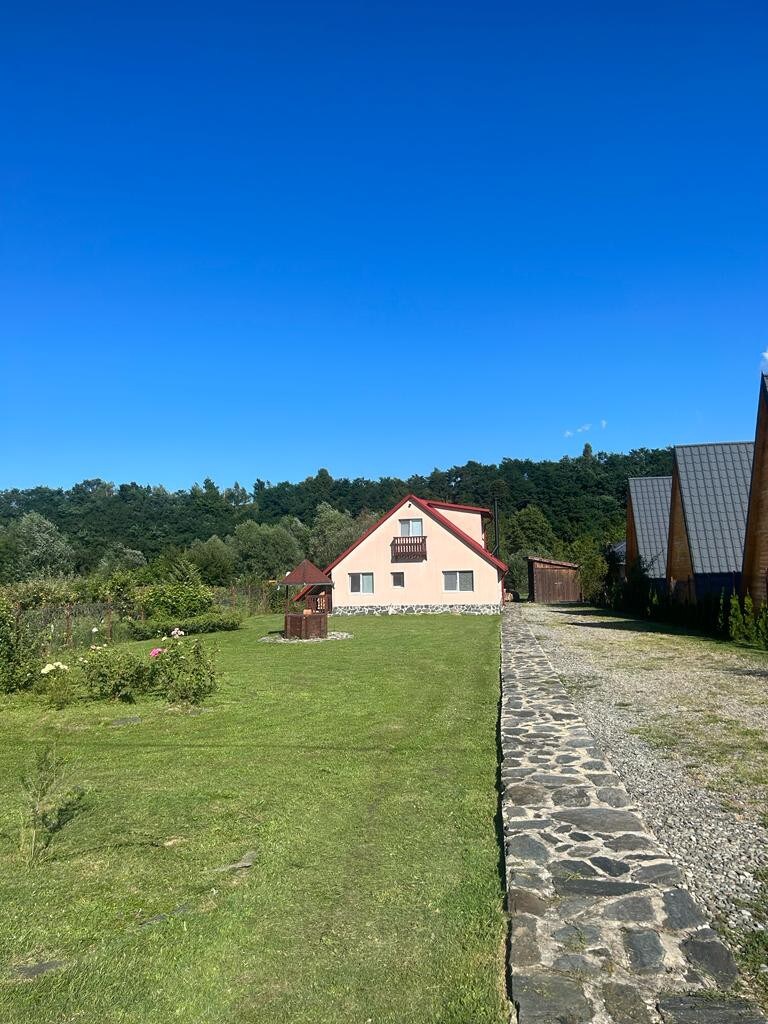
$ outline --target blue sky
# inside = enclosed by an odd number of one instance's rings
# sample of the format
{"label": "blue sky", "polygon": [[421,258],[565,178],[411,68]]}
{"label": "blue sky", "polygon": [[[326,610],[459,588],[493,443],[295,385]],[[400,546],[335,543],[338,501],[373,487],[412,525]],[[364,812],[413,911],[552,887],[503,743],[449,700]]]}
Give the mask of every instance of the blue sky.
{"label": "blue sky", "polygon": [[338,476],[406,475],[475,460],[578,454],[585,440],[603,450],[752,437],[762,351],[768,350],[768,8],[764,3],[670,4],[375,3],[34,4],[8,6],[0,19],[0,413],[4,445],[0,486],[67,485],[92,476],[181,487],[210,475],[221,484],[303,478],[322,465]]}

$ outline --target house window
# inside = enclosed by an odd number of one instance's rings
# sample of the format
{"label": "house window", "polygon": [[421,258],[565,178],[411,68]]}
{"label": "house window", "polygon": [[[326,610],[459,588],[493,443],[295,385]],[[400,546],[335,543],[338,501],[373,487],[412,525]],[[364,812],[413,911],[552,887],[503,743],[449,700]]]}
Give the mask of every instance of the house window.
{"label": "house window", "polygon": [[405,584],[404,579],[404,572],[392,572],[392,586],[395,588],[404,588]]}
{"label": "house window", "polygon": [[360,573],[349,573],[350,589],[351,593],[373,594],[374,590],[373,581],[374,577],[372,572],[364,572]]}
{"label": "house window", "polygon": [[406,537],[411,536],[423,536],[423,520],[419,518],[417,519],[400,519],[400,536]]}
{"label": "house window", "polygon": [[454,592],[470,592],[474,591],[474,576],[473,571],[443,571],[444,583],[444,590]]}

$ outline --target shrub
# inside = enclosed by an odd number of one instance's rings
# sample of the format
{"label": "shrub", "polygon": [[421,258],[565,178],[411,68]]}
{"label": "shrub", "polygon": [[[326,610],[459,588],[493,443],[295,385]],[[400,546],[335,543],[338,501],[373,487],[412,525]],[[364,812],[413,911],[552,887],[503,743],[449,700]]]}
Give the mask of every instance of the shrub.
{"label": "shrub", "polygon": [[185,702],[198,705],[217,688],[218,679],[213,656],[199,640],[171,639],[166,648],[157,648],[151,653],[154,657],[154,667],[159,687],[165,694],[170,703]]}
{"label": "shrub", "polygon": [[37,680],[39,656],[39,643],[34,640],[21,619],[5,599],[0,598],[0,692],[7,693],[30,688]]}
{"label": "shrub", "polygon": [[148,618],[190,618],[208,612],[214,605],[214,595],[210,588],[198,582],[165,582],[146,586],[137,592],[138,605]]}
{"label": "shrub", "polygon": [[146,640],[158,637],[170,635],[175,628],[181,629],[187,635],[237,630],[241,625],[241,619],[239,615],[232,613],[221,613],[213,611],[189,618],[157,618],[140,621],[133,620],[128,624],[131,637],[138,640]]}
{"label": "shrub", "polygon": [[741,643],[745,642],[745,623],[739,598],[735,594],[731,596],[730,608],[729,625],[730,639],[737,643]]}
{"label": "shrub", "polygon": [[133,702],[137,695],[149,692],[155,686],[155,674],[153,664],[144,656],[125,649],[103,646],[92,649],[84,660],[83,672],[87,693],[93,699],[117,699],[127,702]]}

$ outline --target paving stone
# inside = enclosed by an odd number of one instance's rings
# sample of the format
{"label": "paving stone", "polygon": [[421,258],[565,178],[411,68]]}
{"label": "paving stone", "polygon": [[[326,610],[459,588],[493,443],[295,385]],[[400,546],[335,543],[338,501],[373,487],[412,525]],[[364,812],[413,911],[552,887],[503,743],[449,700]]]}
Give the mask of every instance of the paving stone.
{"label": "paving stone", "polygon": [[652,882],[664,885],[670,885],[682,881],[682,873],[678,867],[672,863],[653,864],[633,869],[632,876],[633,880]]}
{"label": "paving stone", "polygon": [[515,831],[537,831],[546,829],[554,824],[552,820],[547,818],[531,819],[526,818],[524,819],[515,819],[509,823],[509,827]]}
{"label": "paving stone", "polygon": [[523,833],[512,835],[506,842],[507,855],[523,860],[532,860],[538,864],[547,864],[551,858],[551,854],[547,847],[531,836]]}
{"label": "paving stone", "polygon": [[593,1010],[591,1002],[587,999],[581,985],[578,981],[548,972],[527,974],[513,974],[512,985],[512,997],[518,1009],[518,1024],[590,1024],[593,1018]]}
{"label": "paving stone", "polygon": [[597,926],[590,924],[578,925],[580,924],[569,923],[553,933],[553,938],[569,951],[580,951],[586,949],[588,945],[598,942],[601,937],[601,930]]}
{"label": "paving stone", "polygon": [[511,930],[511,943],[510,956],[512,965],[515,970],[523,966],[532,966],[541,962],[541,953],[537,939],[537,926],[535,917],[519,914],[513,920]]}
{"label": "paving stone", "polygon": [[680,889],[672,889],[663,893],[663,902],[667,915],[666,926],[674,930],[681,930],[699,926],[704,924],[705,920],[704,916],[687,891]]}
{"label": "paving stone", "polygon": [[629,872],[630,868],[626,862],[602,856],[595,856],[590,858],[592,864],[596,866],[607,874],[613,877],[621,876]]}
{"label": "paving stone", "polygon": [[553,970],[568,974],[586,977],[593,977],[602,973],[602,966],[592,961],[587,957],[582,954],[572,953],[566,953],[554,959],[552,966]]}
{"label": "paving stone", "polygon": [[615,851],[645,850],[653,847],[654,843],[646,836],[631,834],[626,835],[622,835],[606,841],[606,846]]}
{"label": "paving stone", "polygon": [[668,996],[658,1001],[658,1009],[665,1024],[766,1024],[766,1019],[745,1001],[737,999],[717,998],[709,995],[703,996]]}
{"label": "paving stone", "polygon": [[625,791],[611,787],[602,787],[597,790],[596,796],[599,800],[616,808],[622,808],[629,805],[630,801]]}
{"label": "paving stone", "polygon": [[703,929],[682,942],[682,948],[685,954],[694,965],[712,977],[721,988],[728,988],[735,982],[738,976],[738,972],[732,955],[725,945],[716,938],[710,929]]}
{"label": "paving stone", "polygon": [[613,982],[606,982],[602,987],[601,992],[605,1006],[611,1020],[615,1024],[650,1024],[651,1019],[647,1006],[637,989],[630,985]]}
{"label": "paving stone", "polygon": [[541,805],[545,799],[545,792],[542,787],[519,784],[517,785],[508,785],[504,793],[504,797],[515,804],[522,805]]}
{"label": "paving stone", "polygon": [[596,877],[599,873],[586,861],[568,858],[563,859],[555,862],[551,866],[552,874],[557,877],[569,877],[573,876],[584,877]]}
{"label": "paving stone", "polygon": [[657,971],[663,967],[664,955],[664,949],[657,932],[652,929],[634,929],[625,931],[622,938],[633,970],[641,974]]}
{"label": "paving stone", "polygon": [[549,901],[528,890],[515,888],[509,888],[507,902],[510,913],[515,914],[527,914],[541,917],[545,915],[549,908]]}
{"label": "paving stone", "polygon": [[552,791],[552,799],[555,804],[566,807],[570,807],[589,806],[591,800],[589,791],[582,787],[563,787]]}
{"label": "paving stone", "polygon": [[554,887],[559,894],[587,894],[601,896],[618,896],[628,893],[644,890],[648,887],[638,883],[616,881],[609,879],[598,878],[590,879],[575,879],[554,877]]}
{"label": "paving stone", "polygon": [[585,831],[603,833],[610,833],[632,831],[643,832],[643,827],[641,821],[635,814],[622,810],[592,807],[594,808],[580,808],[569,810],[557,810],[552,813],[553,818],[566,821]]}
{"label": "paving stone", "polygon": [[606,908],[603,916],[608,920],[645,922],[654,920],[654,912],[650,899],[646,896],[629,896],[624,899],[618,900]]}

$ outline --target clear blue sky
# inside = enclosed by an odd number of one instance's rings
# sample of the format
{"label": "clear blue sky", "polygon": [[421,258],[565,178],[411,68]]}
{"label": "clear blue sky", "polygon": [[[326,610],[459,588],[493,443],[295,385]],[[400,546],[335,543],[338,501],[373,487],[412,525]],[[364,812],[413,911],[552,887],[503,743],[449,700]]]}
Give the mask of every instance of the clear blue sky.
{"label": "clear blue sky", "polygon": [[90,476],[185,486],[210,474],[219,484],[302,478],[324,465],[335,476],[407,475],[464,462],[577,454],[586,439],[602,450],[752,437],[761,355],[768,347],[768,12],[766,3],[378,2],[333,3],[35,4],[7,5],[0,20],[0,410],[3,444],[0,486],[65,485]]}

